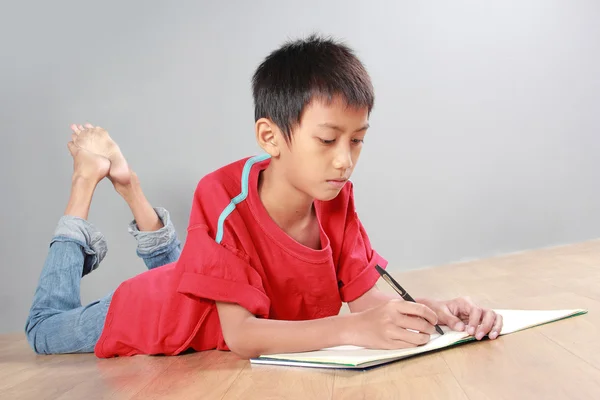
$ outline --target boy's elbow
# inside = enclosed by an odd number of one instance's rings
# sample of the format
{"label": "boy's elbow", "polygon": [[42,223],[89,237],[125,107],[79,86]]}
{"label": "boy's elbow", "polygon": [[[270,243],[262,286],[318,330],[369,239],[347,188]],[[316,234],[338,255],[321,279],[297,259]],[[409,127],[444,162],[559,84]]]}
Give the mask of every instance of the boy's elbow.
{"label": "boy's elbow", "polygon": [[261,355],[261,352],[256,347],[251,345],[247,339],[244,339],[242,334],[238,334],[234,335],[228,335],[228,337],[225,337],[225,342],[230,351],[235,354],[239,357],[243,359],[249,359],[257,357]]}
{"label": "boy's elbow", "polygon": [[253,322],[257,319],[245,309],[237,304],[217,302],[217,308],[219,315],[223,337],[226,344],[230,351],[242,358],[247,359],[256,357],[262,354],[262,350],[260,347],[260,343],[262,336]]}
{"label": "boy's elbow", "polygon": [[230,351],[235,354],[239,357],[243,359],[249,360],[250,359],[259,357],[261,354],[258,352],[251,349],[239,348],[230,348]]}

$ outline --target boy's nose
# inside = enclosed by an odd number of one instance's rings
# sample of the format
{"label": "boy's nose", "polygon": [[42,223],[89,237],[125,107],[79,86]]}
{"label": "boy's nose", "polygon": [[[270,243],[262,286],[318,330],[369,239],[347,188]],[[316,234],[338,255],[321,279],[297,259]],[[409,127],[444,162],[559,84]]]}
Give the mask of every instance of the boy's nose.
{"label": "boy's nose", "polygon": [[334,160],[334,167],[337,169],[342,169],[346,170],[351,168],[353,164],[351,151],[345,149],[345,150],[342,151],[338,151]]}

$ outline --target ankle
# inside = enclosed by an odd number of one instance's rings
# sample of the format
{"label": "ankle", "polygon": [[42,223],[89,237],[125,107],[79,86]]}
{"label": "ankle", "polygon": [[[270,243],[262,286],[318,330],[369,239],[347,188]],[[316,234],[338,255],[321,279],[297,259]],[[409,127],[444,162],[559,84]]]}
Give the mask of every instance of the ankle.
{"label": "ankle", "polygon": [[72,187],[93,187],[95,188],[101,179],[95,178],[93,178],[89,176],[80,174],[76,172],[74,172],[71,179]]}
{"label": "ankle", "polygon": [[132,192],[134,191],[136,182],[135,182],[133,178],[133,174],[131,171],[129,180],[130,181],[125,184],[111,179],[113,186],[114,187],[118,194],[125,198],[126,197]]}
{"label": "ankle", "polygon": [[77,217],[84,219],[87,219],[94,191],[97,185],[97,181],[88,177],[76,175],[74,175],[72,179],[71,194],[64,214]]}
{"label": "ankle", "polygon": [[135,200],[140,194],[141,190],[141,186],[138,178],[135,172],[131,171],[130,176],[129,183],[125,184],[113,181],[113,185],[118,194],[128,203]]}

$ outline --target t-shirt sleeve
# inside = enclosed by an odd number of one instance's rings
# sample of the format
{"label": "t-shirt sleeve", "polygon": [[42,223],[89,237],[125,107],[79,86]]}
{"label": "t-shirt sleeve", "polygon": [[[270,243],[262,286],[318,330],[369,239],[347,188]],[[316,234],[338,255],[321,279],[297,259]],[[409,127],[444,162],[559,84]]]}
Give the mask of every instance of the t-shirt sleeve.
{"label": "t-shirt sleeve", "polygon": [[342,249],[337,269],[338,281],[340,288],[340,296],[343,302],[350,302],[355,300],[361,296],[375,285],[380,276],[375,267],[376,264],[385,269],[389,263],[373,249],[366,231],[357,215],[354,204],[353,194],[350,192],[347,210]]}
{"label": "t-shirt sleeve", "polygon": [[177,291],[188,296],[224,302],[236,303],[245,308],[255,316],[265,318],[269,316],[270,301],[265,292],[260,275],[249,263],[249,259],[241,249],[237,249],[226,241],[218,243],[215,239],[215,230],[220,213],[228,205],[229,195],[221,192],[214,184],[207,188],[207,184],[201,181],[195,193],[186,241],[176,267],[179,271],[179,281],[177,287]]}

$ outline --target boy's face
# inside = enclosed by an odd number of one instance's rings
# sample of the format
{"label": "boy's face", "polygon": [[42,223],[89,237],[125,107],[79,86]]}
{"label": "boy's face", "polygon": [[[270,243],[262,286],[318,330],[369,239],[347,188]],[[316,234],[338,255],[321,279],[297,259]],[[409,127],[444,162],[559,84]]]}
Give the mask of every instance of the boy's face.
{"label": "boy's face", "polygon": [[301,118],[300,124],[293,129],[291,143],[278,146],[280,151],[279,160],[290,183],[297,189],[305,193],[314,199],[325,201],[335,198],[349,179],[358,160],[368,126],[368,108],[359,109],[348,107],[342,98],[337,97],[329,103],[315,98],[305,108]]}

